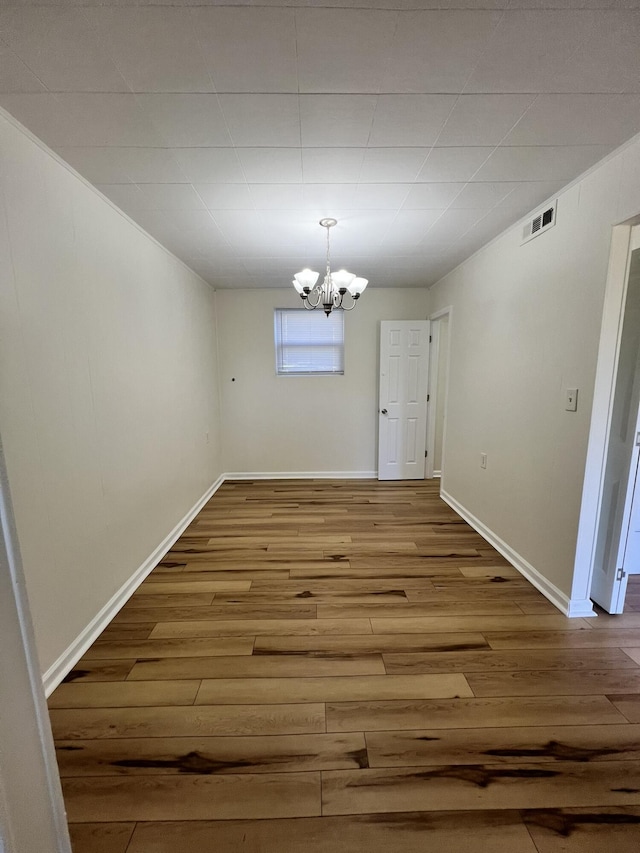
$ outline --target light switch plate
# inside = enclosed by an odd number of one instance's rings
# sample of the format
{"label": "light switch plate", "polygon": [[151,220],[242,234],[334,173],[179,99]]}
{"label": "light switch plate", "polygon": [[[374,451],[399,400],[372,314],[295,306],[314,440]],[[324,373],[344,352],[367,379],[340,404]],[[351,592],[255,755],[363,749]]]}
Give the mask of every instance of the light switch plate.
{"label": "light switch plate", "polygon": [[567,389],[565,393],[565,410],[573,412],[577,411],[578,389]]}

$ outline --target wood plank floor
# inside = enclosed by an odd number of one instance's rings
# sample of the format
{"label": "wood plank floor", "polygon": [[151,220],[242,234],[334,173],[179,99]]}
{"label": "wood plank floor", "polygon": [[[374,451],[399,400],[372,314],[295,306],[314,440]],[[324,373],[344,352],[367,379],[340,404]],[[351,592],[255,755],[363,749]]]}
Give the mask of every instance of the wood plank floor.
{"label": "wood plank floor", "polygon": [[636,853],[640,848],[640,576],[629,585],[628,612],[622,616],[567,620],[438,497],[438,482],[314,481],[226,482],[49,700],[50,713],[75,853],[299,853],[455,853],[601,853]]}

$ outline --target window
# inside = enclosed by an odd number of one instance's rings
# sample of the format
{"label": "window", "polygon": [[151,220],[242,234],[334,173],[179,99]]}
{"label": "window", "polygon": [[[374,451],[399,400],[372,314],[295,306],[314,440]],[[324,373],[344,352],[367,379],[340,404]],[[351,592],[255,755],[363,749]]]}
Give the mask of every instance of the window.
{"label": "window", "polygon": [[342,311],[336,309],[327,317],[321,310],[293,309],[276,309],[274,317],[275,333],[276,367],[277,374],[283,375],[310,374],[344,374],[344,316]]}

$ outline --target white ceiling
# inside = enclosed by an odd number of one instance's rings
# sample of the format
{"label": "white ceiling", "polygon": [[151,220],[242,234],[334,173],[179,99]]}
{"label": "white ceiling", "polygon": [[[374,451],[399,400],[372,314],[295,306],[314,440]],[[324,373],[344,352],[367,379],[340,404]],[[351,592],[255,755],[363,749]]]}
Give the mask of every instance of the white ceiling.
{"label": "white ceiling", "polygon": [[640,0],[260,0],[0,0],[0,104],[215,287],[288,287],[293,273],[307,264],[322,269],[325,234],[317,220],[328,215],[340,220],[331,237],[334,266],[345,266],[378,286],[426,286],[640,130]]}

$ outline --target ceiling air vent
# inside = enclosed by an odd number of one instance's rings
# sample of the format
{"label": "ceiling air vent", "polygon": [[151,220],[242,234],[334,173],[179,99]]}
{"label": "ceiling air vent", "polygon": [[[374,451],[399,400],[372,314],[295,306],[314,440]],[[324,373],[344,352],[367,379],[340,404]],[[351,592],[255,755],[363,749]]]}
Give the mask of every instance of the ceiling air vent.
{"label": "ceiling air vent", "polygon": [[535,216],[524,225],[521,244],[527,242],[552,227],[556,221],[556,217],[557,199],[544,210],[538,212]]}

